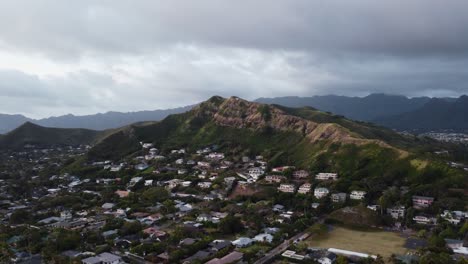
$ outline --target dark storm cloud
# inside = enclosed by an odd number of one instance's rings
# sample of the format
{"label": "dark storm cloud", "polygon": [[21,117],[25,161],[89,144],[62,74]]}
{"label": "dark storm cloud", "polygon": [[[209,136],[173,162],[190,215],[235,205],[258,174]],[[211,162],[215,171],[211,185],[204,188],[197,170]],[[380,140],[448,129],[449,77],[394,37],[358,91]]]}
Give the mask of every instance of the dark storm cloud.
{"label": "dark storm cloud", "polygon": [[[183,105],[202,100],[214,94],[242,96],[251,99],[261,96],[331,94],[362,95],[374,92],[398,93],[413,96],[429,95],[456,96],[467,92],[468,75],[464,70],[468,64],[468,1],[403,0],[385,1],[365,0],[343,1],[333,0],[325,1],[297,0],[281,1],[229,1],[213,0],[191,1],[174,0],[168,1],[61,1],[57,0],[29,1],[20,0],[0,2],[0,54],[10,54],[11,63],[6,61],[0,63],[0,97],[34,97],[38,115],[52,113],[54,108],[61,112],[74,111],[80,113],[90,111],[150,109]],[[0,111],[14,111],[4,104]],[[48,65],[41,68],[43,61]]]}
{"label": "dark storm cloud", "polygon": [[7,44],[40,52],[61,53],[65,56],[81,54],[89,51],[122,52],[144,52],[160,45],[178,43],[194,43],[258,49],[303,50],[338,52],[380,53],[395,55],[436,55],[465,54],[468,49],[468,30],[467,1],[431,1],[425,0],[403,1],[378,1],[370,0],[348,1],[266,1],[221,1],[217,0],[191,1],[53,1],[20,1],[3,1],[0,11],[1,39]]}

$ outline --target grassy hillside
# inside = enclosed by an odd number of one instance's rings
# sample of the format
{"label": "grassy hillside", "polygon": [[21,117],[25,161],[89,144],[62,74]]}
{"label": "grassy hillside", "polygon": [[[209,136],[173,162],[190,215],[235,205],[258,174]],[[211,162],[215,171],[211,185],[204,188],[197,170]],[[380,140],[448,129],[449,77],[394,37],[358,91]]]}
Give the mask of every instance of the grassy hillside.
{"label": "grassy hillside", "polygon": [[269,160],[269,166],[292,165],[309,170],[313,173],[324,171],[332,171],[340,174],[339,180],[331,183],[320,183],[325,187],[331,187],[335,190],[345,192],[353,190],[367,190],[366,199],[375,200],[391,186],[407,186],[411,190],[402,198],[409,203],[411,195],[417,194],[437,197],[434,209],[439,205],[451,208],[462,206],[466,199],[459,190],[466,189],[466,176],[462,171],[448,167],[445,162],[430,154],[421,154],[423,149],[435,147],[428,141],[419,142],[417,138],[403,136],[389,130],[371,124],[354,122],[341,117],[325,113],[309,108],[295,109],[251,103],[237,98],[226,99],[215,97],[189,112],[170,116],[159,122],[133,125],[119,130],[106,138],[89,152],[88,159],[93,160],[111,159],[116,161],[133,154],[140,154],[141,148],[138,142],[151,142],[158,148],[165,152],[174,148],[185,148],[192,152],[201,147],[214,144],[218,145],[221,151],[231,157],[262,155]]}

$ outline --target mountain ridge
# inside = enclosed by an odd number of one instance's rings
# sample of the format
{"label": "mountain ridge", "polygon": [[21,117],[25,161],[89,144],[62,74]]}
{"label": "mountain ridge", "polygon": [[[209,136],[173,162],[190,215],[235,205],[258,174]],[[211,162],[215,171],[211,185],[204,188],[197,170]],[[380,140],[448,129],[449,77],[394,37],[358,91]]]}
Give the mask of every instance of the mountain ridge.
{"label": "mountain ridge", "polygon": [[[302,148],[309,153],[316,145],[316,150],[327,149],[335,145],[373,145],[393,151],[399,156],[404,157],[408,155],[407,151],[395,145],[388,144],[383,138],[389,135],[401,141],[410,140],[390,130],[364,123],[358,124],[350,120],[340,122],[349,122],[354,125],[344,126],[334,121],[334,119],[345,120],[347,119],[309,108],[294,110],[287,108],[247,101],[236,97],[226,99],[219,97],[213,97],[195,107],[191,111],[180,114],[171,115],[161,121],[139,126],[134,125],[128,126],[126,130],[111,135],[90,150],[90,159],[119,159],[139,149],[139,142],[150,142],[162,148],[169,148],[189,146],[201,146],[217,142],[221,145],[236,141],[236,145],[243,145],[249,148],[260,143],[264,146],[285,145],[292,149]],[[115,146],[120,144],[128,149],[123,149]],[[311,157],[301,156],[300,159],[307,159]],[[298,115],[296,111],[302,111],[302,116]],[[368,130],[367,134],[362,132]]]}
{"label": "mountain ridge", "polygon": [[121,112],[111,111],[89,115],[78,115],[68,114],[60,116],[55,116],[39,119],[35,119],[29,118],[23,115],[16,115],[0,114],[0,135],[11,131],[20,126],[26,122],[30,122],[44,127],[67,128],[81,128],[95,130],[103,130],[117,128],[138,122],[151,121],[157,121],[162,119],[171,114],[184,112],[189,110],[195,105],[189,105],[189,106],[167,109],[150,110],[131,112]]}

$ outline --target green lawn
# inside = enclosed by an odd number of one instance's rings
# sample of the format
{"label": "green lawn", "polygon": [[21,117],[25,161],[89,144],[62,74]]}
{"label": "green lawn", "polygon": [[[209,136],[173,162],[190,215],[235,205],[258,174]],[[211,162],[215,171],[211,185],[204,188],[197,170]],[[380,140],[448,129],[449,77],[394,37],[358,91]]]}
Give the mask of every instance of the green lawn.
{"label": "green lawn", "polygon": [[310,247],[331,248],[336,248],[341,249],[376,255],[379,254],[386,258],[390,257],[393,254],[405,254],[408,250],[404,248],[405,238],[401,237],[397,233],[381,231],[361,231],[340,227],[334,227],[333,230],[325,235],[319,237],[315,236],[312,236],[306,241]]}

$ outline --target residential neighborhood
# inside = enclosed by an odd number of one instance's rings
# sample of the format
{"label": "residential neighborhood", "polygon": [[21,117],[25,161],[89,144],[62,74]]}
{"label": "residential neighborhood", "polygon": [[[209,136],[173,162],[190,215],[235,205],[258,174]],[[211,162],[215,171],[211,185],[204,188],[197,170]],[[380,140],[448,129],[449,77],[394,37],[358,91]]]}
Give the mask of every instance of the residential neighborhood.
{"label": "residential neighborhood", "polygon": [[[84,167],[74,168],[66,165],[81,157],[89,147],[38,149],[32,148],[21,153],[2,153],[2,159],[19,161],[4,164],[0,185],[2,230],[5,241],[2,250],[8,254],[8,262],[29,263],[35,259],[45,261],[78,261],[83,264],[110,263],[237,263],[256,263],[280,246],[283,250],[272,254],[268,261],[286,260],[295,263],[336,263],[341,257],[360,264],[365,259],[381,258],[378,252],[371,254],[346,248],[312,246],[311,238],[338,223],[330,221],[324,222],[328,214],[347,213],[361,207],[378,220],[379,229],[413,239],[424,240],[418,233],[444,227],[454,231],[465,228],[468,215],[464,208],[435,210],[433,206],[444,208],[435,197],[409,193],[405,186],[392,186],[382,194],[376,193],[370,188],[365,190],[365,185],[351,187],[345,191],[337,185],[341,179],[337,173],[311,171],[286,164],[272,167],[262,155],[239,156],[221,152],[218,146],[212,145],[193,150],[189,147],[181,149],[159,150],[151,143],[141,143],[141,155],[115,162],[109,160],[88,162]],[[458,257],[467,255],[466,238],[455,235],[447,235],[446,244]],[[20,176],[33,174],[30,183],[24,185],[13,176],[17,171]],[[417,257],[417,248],[409,247],[407,252],[414,252],[410,257]],[[294,235],[303,236],[291,241]],[[21,161],[22,169],[15,167]],[[387,196],[392,198],[384,202]],[[310,230],[306,236],[304,230]]]}

